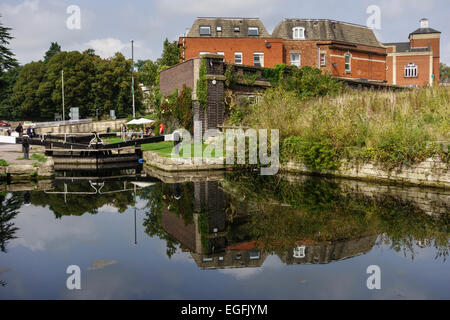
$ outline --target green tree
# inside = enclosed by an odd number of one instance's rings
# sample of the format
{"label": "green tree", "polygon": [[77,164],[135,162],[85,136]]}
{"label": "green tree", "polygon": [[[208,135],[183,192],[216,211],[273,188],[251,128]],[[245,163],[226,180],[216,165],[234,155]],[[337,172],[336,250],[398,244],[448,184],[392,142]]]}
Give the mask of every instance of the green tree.
{"label": "green tree", "polygon": [[45,54],[44,58],[44,62],[47,63],[50,59],[52,57],[58,53],[62,52],[61,51],[61,48],[59,44],[56,42],[52,42],[49,49]]}
{"label": "green tree", "polygon": [[169,42],[170,41],[166,38],[163,44],[163,51],[160,59],[157,60],[157,64],[160,66],[166,65],[167,66],[172,66],[177,64],[180,62],[181,52],[177,41]]}
{"label": "green tree", "polygon": [[155,85],[156,84],[156,80],[158,73],[158,65],[150,60],[147,60],[138,71],[139,82],[143,83],[146,86],[151,87]]}
{"label": "green tree", "polygon": [[8,47],[8,46],[13,38],[10,34],[11,28],[4,27],[0,20],[0,76],[6,71],[10,69],[18,66],[18,61],[14,58],[14,54]]}
{"label": "green tree", "polygon": [[61,79],[62,71],[64,70],[65,113],[67,117],[70,108],[78,107],[80,111],[80,117],[84,118],[95,114],[92,87],[95,80],[95,67],[91,56],[75,51],[70,52],[62,52],[58,53],[51,58],[46,65],[45,75],[40,84],[37,94],[40,100],[39,107],[42,119],[52,119],[55,113],[62,114],[62,83]]}
{"label": "green tree", "polygon": [[440,63],[440,78],[443,79],[449,79],[450,77],[450,67],[443,63]]}
{"label": "green tree", "polygon": [[13,91],[14,86],[17,81],[18,77],[21,67],[17,66],[18,67],[11,68],[0,76],[0,118],[8,119],[12,119],[12,110],[15,108],[11,101],[11,98]]}
{"label": "green tree", "polygon": [[37,62],[32,62],[27,64],[21,68],[13,88],[10,100],[12,106],[11,115],[13,119],[40,119],[40,99],[37,93],[44,75],[44,64],[41,60]]}

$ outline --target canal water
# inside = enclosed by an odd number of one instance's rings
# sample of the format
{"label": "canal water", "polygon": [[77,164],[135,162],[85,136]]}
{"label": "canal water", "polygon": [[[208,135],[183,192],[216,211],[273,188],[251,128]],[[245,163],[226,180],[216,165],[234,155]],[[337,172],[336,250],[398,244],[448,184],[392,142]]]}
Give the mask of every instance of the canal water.
{"label": "canal water", "polygon": [[[361,182],[293,176],[264,177],[231,173],[215,178],[183,177],[166,179],[139,175],[97,178],[62,175],[44,186],[3,187],[0,197],[0,299],[450,299],[449,231],[450,195],[448,191],[388,186]],[[79,266],[81,290],[68,290],[68,278],[79,273],[67,273],[68,266]],[[368,289],[379,283],[380,289]]]}

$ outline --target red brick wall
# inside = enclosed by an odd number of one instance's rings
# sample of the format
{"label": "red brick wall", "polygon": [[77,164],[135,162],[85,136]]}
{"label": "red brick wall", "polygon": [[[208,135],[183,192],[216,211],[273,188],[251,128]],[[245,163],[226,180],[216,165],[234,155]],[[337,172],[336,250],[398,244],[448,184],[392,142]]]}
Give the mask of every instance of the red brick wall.
{"label": "red brick wall", "polygon": [[411,39],[410,44],[411,42],[411,47],[427,47],[430,45],[433,51],[433,73],[435,77],[435,84],[439,84],[440,78],[439,68],[440,66],[440,39],[438,38],[434,38],[432,39]]}
{"label": "red brick wall", "polygon": [[160,73],[160,88],[161,92],[165,97],[171,94],[176,90],[174,89],[182,90],[184,84],[185,86],[192,88],[194,87],[194,60],[190,60],[183,63],[177,65],[171,68],[164,70]]}
{"label": "red brick wall", "polygon": [[[345,73],[345,61],[344,56],[347,50],[342,50],[330,49],[330,45],[326,45],[320,44],[321,53],[325,53],[326,65],[321,67],[321,69],[335,76],[351,78],[357,79],[362,78],[373,80],[386,81],[386,66],[385,61],[386,57],[382,55],[364,53],[352,51],[350,47],[348,49],[354,58],[360,58],[365,60],[352,59],[351,73]],[[301,66],[309,66],[318,67],[318,41],[304,41],[286,40],[284,43],[284,58],[283,62],[289,65],[291,64],[290,57],[291,52],[301,52]],[[359,46],[357,49],[362,50],[373,50],[382,54],[386,53],[384,48],[372,48]],[[338,65],[336,67],[332,66],[334,62]],[[378,61],[368,61],[369,59]]]}
{"label": "red brick wall", "polygon": [[[397,74],[397,85],[401,86],[412,85],[421,86],[425,86],[429,84],[430,70],[430,56],[396,56]],[[404,70],[405,66],[412,62],[418,66],[418,78],[404,78]]]}
{"label": "red brick wall", "polygon": [[[201,38],[184,38],[184,56],[185,60],[195,58],[199,56],[200,52],[208,52],[215,54],[218,52],[224,52],[225,56],[225,62],[234,63],[234,52],[243,52],[243,65],[253,66],[253,54],[256,52],[264,53],[264,67],[273,67],[277,64],[282,63],[283,59],[283,47],[281,39],[263,38]],[[267,42],[271,44],[270,48],[265,47]],[[180,38],[180,44],[183,44],[183,38]]]}

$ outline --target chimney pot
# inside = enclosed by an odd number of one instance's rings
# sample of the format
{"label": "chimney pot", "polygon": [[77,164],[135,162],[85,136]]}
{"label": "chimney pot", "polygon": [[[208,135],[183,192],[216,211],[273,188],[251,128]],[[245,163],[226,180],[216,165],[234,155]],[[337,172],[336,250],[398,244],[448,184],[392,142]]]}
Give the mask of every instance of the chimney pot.
{"label": "chimney pot", "polygon": [[422,18],[420,22],[421,28],[429,28],[429,20],[425,18]]}

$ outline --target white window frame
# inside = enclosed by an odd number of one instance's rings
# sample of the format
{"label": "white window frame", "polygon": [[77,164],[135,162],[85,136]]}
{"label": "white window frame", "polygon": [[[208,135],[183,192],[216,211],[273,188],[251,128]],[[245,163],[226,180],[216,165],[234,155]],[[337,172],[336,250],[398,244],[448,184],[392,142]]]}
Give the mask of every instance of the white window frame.
{"label": "white window frame", "polygon": [[417,78],[418,76],[418,66],[412,62],[405,66],[404,77],[407,78]]}
{"label": "white window frame", "polygon": [[[294,65],[300,68],[301,66],[301,53],[299,52],[291,52],[290,55],[290,65]],[[298,60],[293,60],[293,55],[298,55]]]}
{"label": "white window frame", "polygon": [[220,55],[225,56],[225,53],[223,52],[216,52],[217,55]]}
{"label": "white window frame", "polygon": [[[243,53],[241,52],[235,52],[234,55],[234,64],[241,65],[243,64]],[[236,58],[237,58],[238,55],[240,59],[240,62],[238,63]]]}
{"label": "white window frame", "polygon": [[222,27],[221,26],[217,26],[216,28],[216,32],[222,32]]}
{"label": "white window frame", "polygon": [[[351,65],[352,55],[350,53],[346,53],[344,56],[344,60],[345,72],[347,73],[351,73]],[[347,57],[349,58],[349,62],[347,63]],[[347,64],[348,64],[348,68],[347,69]]]}
{"label": "white window frame", "polygon": [[256,56],[259,56],[260,67],[264,67],[264,53],[260,52],[254,52],[253,55],[253,65],[256,66],[255,64],[255,60]]}
{"label": "white window frame", "polygon": [[[211,26],[200,26],[199,30],[199,34],[202,36],[212,35],[211,34]],[[200,30],[205,29],[208,28],[209,32],[207,33],[202,33],[202,31]]]}
{"label": "white window frame", "polygon": [[305,38],[305,28],[303,27],[295,27],[292,29],[293,33],[293,39],[296,40],[304,40]]}
{"label": "white window frame", "polygon": [[237,32],[235,33],[240,32],[240,27],[238,26],[234,26],[234,32]]}
{"label": "white window frame", "polygon": [[[259,27],[248,27],[248,35],[251,36],[259,36]],[[256,30],[256,34],[252,34],[251,35],[250,30]]]}
{"label": "white window frame", "polygon": [[[321,52],[320,55],[320,65],[321,67],[326,66],[326,53]],[[322,59],[323,56],[323,61]]]}
{"label": "white window frame", "polygon": [[296,246],[298,247],[294,248],[293,257],[296,258],[305,258],[306,256],[306,247],[304,246]]}

